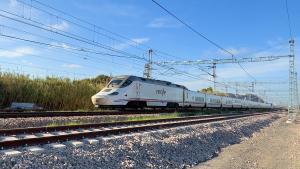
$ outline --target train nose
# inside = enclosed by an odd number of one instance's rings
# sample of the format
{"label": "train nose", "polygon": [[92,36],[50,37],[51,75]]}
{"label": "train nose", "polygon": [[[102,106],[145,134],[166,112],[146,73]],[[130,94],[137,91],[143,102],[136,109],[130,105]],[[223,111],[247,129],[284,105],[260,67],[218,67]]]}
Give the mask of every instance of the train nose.
{"label": "train nose", "polygon": [[109,105],[109,101],[110,103],[109,98],[108,100],[106,96],[98,95],[93,95],[91,99],[93,104],[96,105]]}

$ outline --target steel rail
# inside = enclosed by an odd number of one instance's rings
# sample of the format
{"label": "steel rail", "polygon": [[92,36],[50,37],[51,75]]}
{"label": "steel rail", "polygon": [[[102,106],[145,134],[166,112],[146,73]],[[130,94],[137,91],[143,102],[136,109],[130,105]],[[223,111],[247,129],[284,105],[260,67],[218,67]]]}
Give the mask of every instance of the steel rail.
{"label": "steel rail", "polygon": [[[135,115],[152,114],[173,113],[177,111],[178,112],[194,112],[201,111],[204,109],[202,108],[181,108],[173,109],[175,108],[171,108],[167,109],[148,109],[140,110],[134,109],[116,110],[92,111],[79,112],[77,111],[41,111],[21,112],[12,112],[8,111],[0,110],[0,118],[20,118],[41,117],[62,117],[81,116],[97,116],[102,115],[100,116],[117,115]],[[246,108],[226,108],[229,110],[246,110]],[[211,109],[215,109],[213,108],[208,108]],[[254,110],[256,109],[251,109]],[[272,109],[275,110],[277,109]]]}
{"label": "steel rail", "polygon": [[[71,125],[51,126],[34,127],[22,128],[4,129],[0,129],[0,136],[23,134],[29,134],[41,132],[53,132],[65,130],[86,129],[94,128],[99,127],[110,127],[128,125],[133,125],[151,123],[157,123],[174,121],[187,120],[199,119],[216,117],[220,117],[232,115],[240,115],[240,113],[233,113],[231,114],[224,114],[204,115],[194,116],[182,117],[170,118],[156,119],[146,120],[140,121],[142,120],[128,121],[111,122],[101,123],[91,123],[75,125]],[[244,114],[248,114],[250,113],[246,113]]]}
{"label": "steel rail", "polygon": [[165,129],[182,126],[212,122],[222,121],[226,120],[235,119],[253,116],[259,116],[263,115],[270,114],[270,112],[268,113],[262,113],[248,114],[234,115],[219,117],[214,117],[198,119],[180,121],[160,123],[156,124],[149,124],[138,126],[131,126],[123,127],[119,128],[107,129],[96,131],[85,132],[75,133],[63,135],[57,135],[44,137],[30,138],[23,139],[17,140],[1,141],[0,143],[0,147],[3,149],[13,148],[23,146],[27,146],[41,144],[45,144],[53,142],[61,142],[76,139],[99,137],[99,136],[103,137],[111,135],[125,134],[134,132],[138,132],[152,130]]}
{"label": "steel rail", "polygon": [[175,109],[169,108],[171,109],[152,109],[140,110],[132,109],[118,110],[94,111],[87,111],[83,112],[73,111],[42,111],[22,112],[14,112],[0,111],[0,118],[20,118],[41,117],[60,117],[64,116],[68,117],[73,116],[96,116],[101,115],[105,116],[110,115],[131,115],[156,114],[169,113],[173,113],[177,111],[184,112],[192,112],[202,110],[200,109],[184,109],[178,108],[180,109]]}

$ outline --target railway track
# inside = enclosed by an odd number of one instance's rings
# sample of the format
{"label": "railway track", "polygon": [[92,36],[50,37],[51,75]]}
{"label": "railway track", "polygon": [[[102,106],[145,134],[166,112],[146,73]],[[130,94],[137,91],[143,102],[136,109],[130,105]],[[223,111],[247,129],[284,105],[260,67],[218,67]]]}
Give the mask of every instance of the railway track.
{"label": "railway track", "polygon": [[142,121],[133,121],[110,123],[89,124],[69,126],[38,127],[32,128],[6,129],[0,130],[0,135],[3,137],[0,140],[0,148],[5,149],[30,146],[35,145],[46,144],[56,142],[62,142],[72,140],[77,140],[87,138],[103,137],[112,135],[127,134],[134,132],[150,131],[155,130],[161,129],[165,129],[182,126],[212,122],[234,119],[247,117],[254,116],[259,116],[263,115],[270,114],[270,113],[235,114],[225,115],[210,115],[200,116],[186,117],[167,119],[152,120]]}
{"label": "railway track", "polygon": [[[87,111],[83,112],[75,111],[42,111],[22,112],[1,112],[0,110],[0,118],[20,118],[41,117],[58,117],[83,116],[96,116],[103,115],[101,116],[114,115],[134,115],[153,114],[170,113],[174,113],[176,109],[163,109],[151,110],[153,109],[146,110],[148,109],[142,110],[132,110],[128,109],[130,110],[114,111],[116,110],[96,111]],[[188,112],[199,111],[199,109],[177,109],[176,111],[184,112]]]}

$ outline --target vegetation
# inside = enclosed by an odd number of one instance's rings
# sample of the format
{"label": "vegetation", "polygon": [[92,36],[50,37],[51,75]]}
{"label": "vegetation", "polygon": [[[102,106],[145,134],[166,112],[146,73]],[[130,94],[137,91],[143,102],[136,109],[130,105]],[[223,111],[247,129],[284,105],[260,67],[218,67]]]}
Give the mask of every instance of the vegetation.
{"label": "vegetation", "polygon": [[106,82],[107,82],[111,79],[107,76],[102,75],[92,79],[74,80],[67,78],[46,77],[44,78],[31,78],[27,75],[18,74],[12,73],[0,73],[0,107],[4,108],[9,106],[13,102],[28,102],[35,103],[43,107],[48,110],[68,110],[87,109],[91,109],[93,106],[90,99],[92,95],[93,95],[105,86]]}
{"label": "vegetation", "polygon": [[228,94],[217,91],[214,91],[212,87],[207,87],[209,88],[204,88],[200,90],[197,91],[200,92],[210,94],[214,94],[220,96],[228,96],[226,95]]}
{"label": "vegetation", "polygon": [[174,113],[170,114],[163,114],[156,116],[132,116],[128,117],[126,121],[137,121],[152,120],[162,119],[169,118],[173,118],[180,117],[180,114],[178,113]]}
{"label": "vegetation", "polygon": [[210,94],[214,92],[212,87],[207,87],[209,88],[204,88],[198,91],[198,92],[209,93],[210,93]]}
{"label": "vegetation", "polygon": [[[140,121],[151,120],[166,119],[170,119],[174,118],[192,116],[196,116],[208,114],[221,114],[236,113],[239,111],[226,110],[222,110],[222,111],[214,109],[204,109],[203,111],[185,112],[183,113],[179,112],[167,114],[150,115],[132,116],[127,116],[126,119],[122,120],[117,120],[113,118],[111,119],[106,119],[105,122],[115,122],[134,121]],[[88,124],[91,122],[85,121],[69,121],[71,122],[67,122],[57,123],[58,122],[49,123],[47,126],[49,127],[65,125],[70,126],[75,125]]]}
{"label": "vegetation", "polygon": [[264,102],[264,100],[258,96],[253,94],[249,94],[241,95],[239,94],[225,93],[217,91],[214,91],[212,87],[207,87],[209,88],[204,88],[200,90],[197,91],[200,92],[209,94],[213,94],[219,96],[226,96],[234,98],[242,99],[243,100],[245,99],[254,101],[259,102]]}
{"label": "vegetation", "polygon": [[76,125],[87,124],[83,122],[74,122],[70,121],[72,122],[67,122],[62,124],[58,123],[51,123],[47,125],[47,127],[51,127],[62,126],[75,126]]}
{"label": "vegetation", "polygon": [[[12,73],[0,73],[0,108],[4,108],[10,106],[12,102],[26,102],[35,103],[47,110],[76,110],[80,109],[85,110],[93,108],[91,100],[91,96],[101,90],[110,79],[110,77],[103,75],[97,76],[96,78],[77,80],[72,80],[68,78],[47,77],[43,78],[31,78],[27,75],[18,74]],[[201,89],[201,92],[208,93],[213,93],[219,95],[227,95],[219,92],[214,92],[212,88]],[[254,95],[251,96],[252,100],[262,100]],[[249,97],[248,95],[244,96],[240,94],[239,98]],[[236,96],[229,93],[227,94],[231,97],[238,97]]]}

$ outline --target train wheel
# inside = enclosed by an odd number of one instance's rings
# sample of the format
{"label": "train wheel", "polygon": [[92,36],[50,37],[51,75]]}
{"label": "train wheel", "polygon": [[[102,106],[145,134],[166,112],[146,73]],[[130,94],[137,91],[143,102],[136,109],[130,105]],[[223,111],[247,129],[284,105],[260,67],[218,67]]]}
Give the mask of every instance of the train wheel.
{"label": "train wheel", "polygon": [[170,108],[174,108],[179,107],[179,104],[177,103],[169,102],[168,104],[167,102],[167,107]]}

